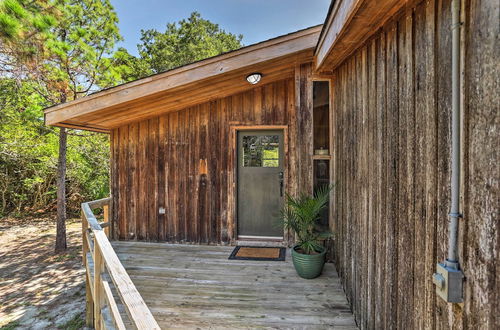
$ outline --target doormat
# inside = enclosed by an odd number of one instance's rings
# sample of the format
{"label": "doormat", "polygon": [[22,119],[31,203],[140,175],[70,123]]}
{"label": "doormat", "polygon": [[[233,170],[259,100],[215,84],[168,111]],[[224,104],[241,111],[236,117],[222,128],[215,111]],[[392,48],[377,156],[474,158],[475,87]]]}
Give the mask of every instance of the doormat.
{"label": "doormat", "polygon": [[237,246],[232,252],[228,259],[231,260],[249,260],[272,261],[285,261],[286,248],[282,247],[259,247],[241,246]]}

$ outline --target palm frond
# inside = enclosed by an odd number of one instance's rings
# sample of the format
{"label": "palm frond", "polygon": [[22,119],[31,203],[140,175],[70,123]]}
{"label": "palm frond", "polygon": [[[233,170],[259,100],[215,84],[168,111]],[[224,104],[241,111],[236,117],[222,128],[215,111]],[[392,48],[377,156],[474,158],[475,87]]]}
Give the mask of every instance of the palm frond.
{"label": "palm frond", "polygon": [[281,211],[281,218],[285,227],[285,228],[294,230],[298,237],[298,245],[307,253],[311,253],[319,248],[318,240],[320,236],[314,229],[315,225],[320,217],[321,212],[326,206],[329,199],[330,192],[333,188],[333,185],[327,185],[317,188],[312,196],[304,194],[294,197],[286,193],[286,201],[285,205]]}

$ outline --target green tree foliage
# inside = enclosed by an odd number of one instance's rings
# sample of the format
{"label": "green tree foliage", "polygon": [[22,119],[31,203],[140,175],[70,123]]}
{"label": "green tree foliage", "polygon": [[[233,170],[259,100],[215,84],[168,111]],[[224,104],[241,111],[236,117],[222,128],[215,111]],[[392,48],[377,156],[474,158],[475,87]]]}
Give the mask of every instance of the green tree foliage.
{"label": "green tree foliage", "polygon": [[[44,126],[43,109],[59,103],[73,100],[104,88],[166,70],[241,47],[242,36],[237,36],[220,29],[218,25],[204,19],[197,13],[177,23],[168,24],[165,33],[154,30],[142,31],[142,43],[138,45],[140,56],[135,58],[123,48],[116,49],[116,43],[121,40],[117,25],[118,19],[109,0],[0,0],[0,216],[11,214],[24,215],[35,212],[55,210],[59,172],[61,163],[67,164],[67,174],[62,175],[69,211],[77,214],[81,201],[101,198],[109,195],[109,143],[107,135],[75,130],[67,130]],[[65,147],[67,134],[67,154],[61,158],[60,147]]]}
{"label": "green tree foliage", "polygon": [[[3,60],[1,69],[3,75],[20,80],[29,80],[35,83],[37,90],[46,100],[47,106],[75,99],[98,89],[116,84],[121,79],[118,71],[114,69],[112,55],[116,42],[121,40],[117,25],[118,19],[109,0],[38,0],[34,1],[4,0],[0,7],[0,15],[7,24],[0,24],[0,35],[2,35],[1,51]],[[21,8],[22,15],[15,14],[10,8]]]}
{"label": "green tree foliage", "polygon": [[[45,101],[32,87],[27,81],[19,85],[14,79],[0,79],[0,216],[9,214],[18,215],[24,215],[42,212],[51,212],[55,210],[56,192],[56,172],[58,156],[58,136],[57,131],[44,125],[42,111]],[[107,146],[108,140],[107,135],[73,131],[69,133],[67,161],[68,162],[67,191],[70,212],[77,216],[80,203],[84,200],[89,200],[109,196],[108,177],[109,167],[108,163],[109,155]]]}
{"label": "green tree foliage", "polygon": [[117,55],[121,62],[126,64],[130,71],[123,76],[128,80],[131,80],[162,72],[180,66],[236,49],[242,47],[242,35],[236,35],[225,31],[216,24],[202,18],[199,13],[193,12],[188,19],[184,19],[176,23],[168,23],[164,32],[160,32],[156,30],[141,30],[141,42],[138,46],[139,58],[132,56],[124,49],[119,49]]}
{"label": "green tree foliage", "polygon": [[[43,108],[80,97],[99,89],[121,83],[120,69],[115,67],[112,55],[116,42],[121,40],[117,25],[118,19],[109,0],[5,0],[0,2],[0,76],[2,87],[0,91],[1,112],[0,123],[0,170],[6,179],[1,186],[0,213],[5,214],[13,211],[20,212],[54,207],[57,160],[58,154],[58,130],[43,125]],[[108,139],[105,135],[74,131],[68,137],[68,177],[63,179],[68,188],[65,195],[69,197],[70,205],[77,206],[79,201],[102,197],[109,193],[108,182]],[[64,129],[59,134],[67,134]]]}
{"label": "green tree foliage", "polygon": [[36,33],[45,33],[56,23],[56,19],[54,15],[57,11],[56,3],[48,1],[30,1],[4,0],[0,4],[0,34],[4,40],[7,39],[13,40],[23,38],[34,37]]}

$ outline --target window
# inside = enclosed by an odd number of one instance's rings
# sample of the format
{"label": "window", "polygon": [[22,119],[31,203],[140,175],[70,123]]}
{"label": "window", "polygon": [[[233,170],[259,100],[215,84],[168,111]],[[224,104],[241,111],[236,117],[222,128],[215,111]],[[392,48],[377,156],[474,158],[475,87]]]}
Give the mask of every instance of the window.
{"label": "window", "polygon": [[243,136],[243,167],[279,167],[279,135],[272,135],[254,136],[250,135],[248,136]]}
{"label": "window", "polygon": [[329,115],[329,83],[326,81],[313,81],[313,116],[314,138],[314,151],[321,150],[322,153],[329,154],[329,124],[330,120]]}
{"label": "window", "polygon": [[[313,81],[313,143],[314,145],[313,166],[314,189],[330,184],[330,157],[331,151],[329,150],[330,144],[330,138],[329,85],[328,81]],[[329,229],[329,205],[321,211],[318,231],[324,231]]]}

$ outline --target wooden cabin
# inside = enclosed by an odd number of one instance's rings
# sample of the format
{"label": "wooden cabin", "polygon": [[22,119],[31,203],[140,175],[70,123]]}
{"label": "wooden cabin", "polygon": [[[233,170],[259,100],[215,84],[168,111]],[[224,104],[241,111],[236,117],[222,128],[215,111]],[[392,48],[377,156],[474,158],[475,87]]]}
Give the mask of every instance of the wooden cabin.
{"label": "wooden cabin", "polygon": [[[321,223],[336,233],[332,250],[336,270],[327,270],[323,279],[343,290],[332,289],[326,296],[340,302],[298,318],[239,303],[245,298],[231,300],[232,308],[222,304],[219,326],[356,326],[363,328],[441,328],[492,329],[500,327],[498,211],[499,181],[498,153],[499,93],[499,5],[493,1],[460,1],[460,27],[461,197],[462,217],[458,229],[459,262],[464,275],[462,303],[448,303],[438,297],[432,279],[437,263],[446,258],[450,204],[451,148],[451,0],[404,1],[398,0],[371,1],[333,0],[324,24],[289,34],[119,86],[45,110],[46,124],[107,133],[111,142],[111,199],[84,204],[84,251],[90,299],[88,309],[94,308],[94,322],[99,327],[105,306],[118,326],[122,306],[115,305],[111,292],[115,289],[132,323],[142,329],[179,321],[180,326],[204,326],[218,318],[209,313],[179,312],[180,304],[162,306],[162,298],[184,300],[187,290],[163,288],[165,296],[155,295],[155,277],[165,281],[165,273],[151,273],[175,260],[193,274],[176,273],[177,278],[201,273],[205,263],[214,275],[203,278],[226,283],[208,298],[224,293],[224,285],[247,272],[258,279],[252,270],[225,264],[230,274],[215,271],[206,254],[184,265],[180,258],[160,261],[159,257],[185,249],[194,249],[196,245],[173,245],[165,243],[232,245],[252,241],[291,245],[294,237],[274,220],[286,194],[311,193],[316,186],[333,182],[337,184]],[[107,241],[90,208],[110,204]],[[290,287],[312,285],[309,289],[315,292],[314,282],[289,282]],[[261,80],[253,85],[246,79],[258,72]],[[249,312],[238,320],[234,305]],[[280,283],[270,275],[268,293]],[[196,308],[209,311],[210,304],[203,300]],[[213,254],[222,253],[223,246],[211,246]],[[99,269],[105,269],[111,280],[106,280]],[[295,297],[299,307],[305,296]]]}
{"label": "wooden cabin", "polygon": [[[46,114],[47,123],[109,132],[111,144],[111,173],[113,208],[112,230],[113,237],[122,240],[134,240],[230,244],[243,237],[266,237],[278,240],[288,239],[288,235],[271,220],[279,211],[284,194],[312,190],[313,178],[313,87],[315,80],[313,73],[313,52],[321,30],[321,25],[247,47],[160,74],[116,87],[49,110]],[[317,85],[327,90],[322,91],[321,118],[328,127],[328,97],[329,79],[322,78]],[[245,77],[254,72],[261,74],[261,81],[254,86]],[[330,149],[327,131],[321,142],[324,149]],[[275,161],[264,159],[269,156],[276,157]]]}

